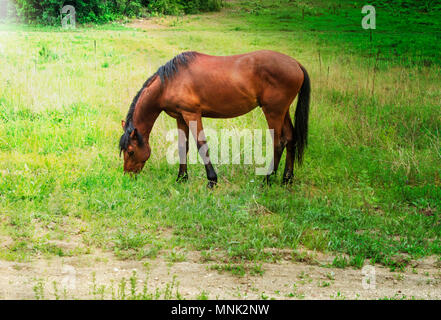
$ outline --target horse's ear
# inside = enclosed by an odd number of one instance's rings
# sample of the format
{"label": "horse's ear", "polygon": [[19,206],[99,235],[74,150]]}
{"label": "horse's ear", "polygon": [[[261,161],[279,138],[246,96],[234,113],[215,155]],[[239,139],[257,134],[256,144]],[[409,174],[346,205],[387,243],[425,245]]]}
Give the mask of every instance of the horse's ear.
{"label": "horse's ear", "polygon": [[123,120],[121,120],[122,128],[125,129],[125,125],[127,123]]}

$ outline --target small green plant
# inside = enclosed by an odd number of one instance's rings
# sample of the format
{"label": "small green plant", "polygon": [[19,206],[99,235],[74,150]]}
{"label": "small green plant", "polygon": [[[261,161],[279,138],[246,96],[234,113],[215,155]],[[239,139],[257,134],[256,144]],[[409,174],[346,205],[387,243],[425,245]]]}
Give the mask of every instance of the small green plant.
{"label": "small green plant", "polygon": [[332,298],[330,299],[339,300],[346,300],[346,296],[339,291],[335,294],[330,296]]}
{"label": "small green plant", "polygon": [[43,279],[37,279],[35,285],[34,283],[33,289],[34,295],[36,300],[43,300],[45,299],[44,290],[44,284]]}
{"label": "small green plant", "polygon": [[258,275],[263,276],[264,272],[265,272],[262,266],[262,264],[260,264],[254,263],[253,267],[251,269],[250,274],[253,275]]}
{"label": "small green plant", "polygon": [[404,279],[404,275],[400,273],[399,274],[395,274],[394,277],[397,281],[403,281]]}
{"label": "small green plant", "polygon": [[295,282],[292,286],[292,291],[287,294],[286,293],[286,297],[292,298],[303,299],[305,298],[305,296],[301,291],[300,293],[298,289],[296,284]]}
{"label": "small green plant", "polygon": [[54,291],[53,293],[56,300],[60,300],[60,296],[58,291],[57,282],[55,281],[52,282],[53,286],[53,291]]}
{"label": "small green plant", "polygon": [[126,290],[127,282],[125,278],[123,277],[120,281],[118,285],[118,299],[121,300],[126,300]]}
{"label": "small green plant", "polygon": [[340,255],[335,257],[332,263],[332,267],[333,266],[337,268],[344,268],[348,266],[349,264],[349,263],[346,257]]}
{"label": "small green plant", "polygon": [[326,276],[329,280],[335,280],[335,273],[333,272],[328,272],[327,271]]}
{"label": "small green plant", "polygon": [[48,45],[46,43],[42,43],[40,50],[38,52],[39,57],[38,58],[39,63],[44,63],[48,62],[52,60],[56,60],[59,58],[58,54],[49,49]]}
{"label": "small green plant", "polygon": [[[179,292],[179,282],[176,281],[176,275],[174,275],[171,283],[167,283],[166,286],[163,297],[166,300],[177,299],[179,300],[183,298]],[[173,290],[175,289],[175,291],[173,294]]]}
{"label": "small green plant", "polygon": [[224,271],[230,272],[234,275],[236,276],[243,277],[246,273],[246,269],[244,265],[245,264],[232,264],[229,263],[221,265],[219,264],[214,264],[210,266],[210,269],[215,270],[217,270],[219,272],[226,272]]}
{"label": "small green plant", "polygon": [[196,298],[198,300],[208,300],[209,298],[209,296],[207,292],[206,291],[202,291]]}
{"label": "small green plant", "polygon": [[385,296],[385,297],[378,299],[381,300],[415,300],[415,297],[413,296],[409,298],[406,295],[397,293],[395,295],[391,296]]}
{"label": "small green plant", "polygon": [[268,294],[267,296],[263,291],[260,296],[260,299],[264,300],[268,300],[269,298]]}
{"label": "small green plant", "polygon": [[312,280],[311,276],[304,271],[301,271],[297,276],[297,277],[299,280],[300,278],[299,283],[304,284],[313,282],[312,281]]}
{"label": "small green plant", "polygon": [[186,253],[182,251],[178,251],[173,248],[173,249],[166,258],[170,263],[182,262],[186,260]]}

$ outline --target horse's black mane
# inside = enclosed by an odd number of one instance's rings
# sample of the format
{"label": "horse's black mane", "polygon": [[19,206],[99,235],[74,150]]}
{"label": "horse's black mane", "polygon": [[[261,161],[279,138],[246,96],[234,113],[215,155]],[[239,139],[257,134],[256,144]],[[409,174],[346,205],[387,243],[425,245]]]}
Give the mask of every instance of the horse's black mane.
{"label": "horse's black mane", "polygon": [[[186,67],[193,60],[196,55],[196,53],[192,51],[184,52],[176,56],[169,61],[158,69],[143,85],[134,98],[131,104],[127,115],[124,129],[124,133],[121,137],[119,145],[120,147],[120,151],[127,150],[130,140],[130,135],[133,131],[135,129],[133,125],[133,116],[135,109],[136,104],[143,90],[150,85],[157,76],[159,76],[161,80],[161,86],[168,80],[174,77],[179,71],[179,67]],[[143,141],[141,134],[138,132],[136,132],[137,138],[139,143],[142,145]]]}

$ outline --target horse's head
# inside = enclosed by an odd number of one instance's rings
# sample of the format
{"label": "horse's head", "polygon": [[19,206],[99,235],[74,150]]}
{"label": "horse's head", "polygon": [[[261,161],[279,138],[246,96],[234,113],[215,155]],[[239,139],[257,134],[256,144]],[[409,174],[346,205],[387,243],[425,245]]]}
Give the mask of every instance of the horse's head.
{"label": "horse's head", "polygon": [[133,173],[137,174],[144,168],[145,162],[149,159],[151,151],[148,141],[144,141],[144,137],[140,134],[136,128],[134,128],[132,122],[126,127],[125,121],[122,121],[122,125],[124,132],[120,139],[120,154],[123,153],[124,157],[124,173]]}

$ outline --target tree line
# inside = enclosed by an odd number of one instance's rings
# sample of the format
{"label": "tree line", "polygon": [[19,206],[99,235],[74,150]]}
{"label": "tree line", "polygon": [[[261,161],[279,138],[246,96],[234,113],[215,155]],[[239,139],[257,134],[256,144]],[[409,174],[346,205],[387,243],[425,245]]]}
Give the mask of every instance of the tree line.
{"label": "tree line", "polygon": [[52,25],[59,24],[61,19],[61,7],[68,5],[75,7],[76,17],[77,23],[103,23],[127,17],[142,17],[154,13],[170,15],[177,15],[220,10],[223,4],[223,0],[73,0],[69,1],[51,0],[0,0],[0,19],[18,20],[19,22]]}

